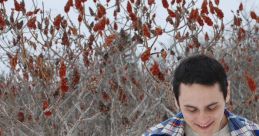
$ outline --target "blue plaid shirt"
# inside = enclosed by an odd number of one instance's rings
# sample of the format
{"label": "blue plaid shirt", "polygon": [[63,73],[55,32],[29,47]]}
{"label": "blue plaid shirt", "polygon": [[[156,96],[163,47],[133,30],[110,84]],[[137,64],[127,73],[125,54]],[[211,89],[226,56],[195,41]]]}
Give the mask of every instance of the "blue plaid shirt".
{"label": "blue plaid shirt", "polygon": [[[176,116],[169,119],[155,126],[150,128],[147,132],[142,135],[143,136],[184,136],[184,130],[185,122],[182,113],[178,113]],[[259,125],[252,122],[242,117],[235,115],[232,113],[226,110],[224,112],[228,120],[229,129],[230,129],[231,136],[259,136]]]}

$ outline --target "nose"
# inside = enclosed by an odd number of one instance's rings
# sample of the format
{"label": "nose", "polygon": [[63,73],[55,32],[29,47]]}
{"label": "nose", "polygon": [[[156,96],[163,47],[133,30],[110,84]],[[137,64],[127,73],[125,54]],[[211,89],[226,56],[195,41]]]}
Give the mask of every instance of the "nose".
{"label": "nose", "polygon": [[197,119],[197,123],[200,125],[204,125],[202,126],[207,125],[210,123],[210,119],[209,114],[201,111],[198,116]]}

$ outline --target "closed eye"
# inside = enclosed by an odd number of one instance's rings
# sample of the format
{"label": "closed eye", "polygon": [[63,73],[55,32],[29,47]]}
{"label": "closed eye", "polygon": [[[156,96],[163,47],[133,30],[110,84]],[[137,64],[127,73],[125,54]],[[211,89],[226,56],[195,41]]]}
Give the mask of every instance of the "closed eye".
{"label": "closed eye", "polygon": [[217,107],[217,105],[211,105],[213,106],[209,106],[208,109],[208,110],[212,111],[216,109]]}

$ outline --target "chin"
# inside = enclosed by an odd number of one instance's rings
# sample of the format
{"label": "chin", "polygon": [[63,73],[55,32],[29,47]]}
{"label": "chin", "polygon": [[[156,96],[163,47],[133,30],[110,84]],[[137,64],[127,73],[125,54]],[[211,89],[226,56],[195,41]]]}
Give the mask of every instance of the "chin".
{"label": "chin", "polygon": [[201,126],[194,124],[196,129],[196,131],[199,135],[204,136],[211,136],[215,131],[214,130],[215,126],[215,122],[214,121],[209,124],[205,126]]}

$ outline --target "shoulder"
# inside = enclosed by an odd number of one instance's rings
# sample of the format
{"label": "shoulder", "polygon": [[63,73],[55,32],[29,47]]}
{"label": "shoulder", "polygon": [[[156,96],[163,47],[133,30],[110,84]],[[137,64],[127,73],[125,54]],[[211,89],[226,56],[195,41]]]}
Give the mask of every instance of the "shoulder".
{"label": "shoulder", "polygon": [[181,136],[184,132],[182,131],[184,131],[183,126],[184,128],[184,120],[182,114],[183,113],[180,113],[178,114],[174,117],[167,119],[167,120],[160,123],[148,129],[142,136],[163,136],[172,135],[172,134]]}
{"label": "shoulder", "polygon": [[259,125],[245,118],[234,114],[230,112],[229,111],[228,116],[230,130],[232,135],[237,135],[244,134],[254,136],[259,136]]}

